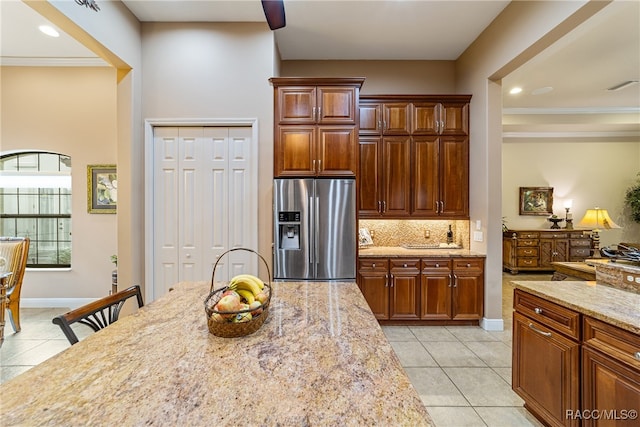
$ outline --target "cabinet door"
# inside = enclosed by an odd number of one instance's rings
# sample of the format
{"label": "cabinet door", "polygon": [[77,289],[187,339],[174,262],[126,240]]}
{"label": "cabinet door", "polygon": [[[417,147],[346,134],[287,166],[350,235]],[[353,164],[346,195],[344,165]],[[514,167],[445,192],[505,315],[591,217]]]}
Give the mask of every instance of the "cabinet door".
{"label": "cabinet door", "polygon": [[454,259],[453,264],[452,320],[471,320],[480,319],[483,314],[484,284],[484,260],[479,258],[474,259]]}
{"label": "cabinet door", "polygon": [[379,156],[380,150],[379,148],[381,139],[374,137],[360,137],[359,140],[360,153],[359,158],[360,165],[358,179],[358,208],[360,218],[379,218],[381,208],[380,203],[381,199],[380,196],[381,192],[380,185],[382,173],[381,168],[382,163]]}
{"label": "cabinet door", "polygon": [[541,418],[548,424],[554,426],[580,426],[580,421],[576,418],[567,417],[567,411],[580,408],[579,389],[579,346],[578,342],[571,340],[535,321],[515,312],[513,324],[513,349],[512,388],[525,402],[526,407]]}
{"label": "cabinet door", "polygon": [[317,106],[318,110],[316,114],[318,124],[356,124],[356,110],[357,98],[359,91],[354,87],[343,87],[317,86]]}
{"label": "cabinet door", "polygon": [[357,281],[360,289],[372,312],[378,320],[385,320],[389,319],[389,288],[388,261],[385,259],[369,258],[361,258],[358,263],[358,276]]}
{"label": "cabinet door", "polygon": [[432,320],[447,320],[451,319],[452,309],[452,284],[451,261],[445,258],[439,258],[435,259],[422,259],[422,269],[420,287],[420,318]]}
{"label": "cabinet door", "polygon": [[313,86],[302,87],[279,87],[277,91],[278,97],[276,106],[277,114],[276,119],[279,124],[311,124],[316,122],[316,88]]}
{"label": "cabinet door", "polygon": [[280,126],[274,149],[275,151],[274,174],[276,177],[281,176],[315,176],[317,167],[316,160],[315,126]]}
{"label": "cabinet door", "polygon": [[382,133],[382,129],[381,104],[377,103],[373,104],[368,104],[360,103],[359,110],[359,131],[360,135],[373,135]]}
{"label": "cabinet door", "polygon": [[438,136],[415,136],[413,139],[413,190],[412,197],[413,199],[412,216],[429,217],[434,217],[438,215],[439,190],[438,143]]}
{"label": "cabinet door", "polygon": [[382,142],[383,180],[382,190],[383,188],[382,209],[383,215],[394,217],[406,217],[410,215],[410,197],[411,185],[410,174],[411,168],[410,137],[385,137]]}
{"label": "cabinet door", "polygon": [[441,216],[452,217],[469,217],[469,141],[467,137],[443,137],[440,138],[439,152],[440,168],[440,196],[441,204],[439,212]]}
{"label": "cabinet door", "polygon": [[390,320],[411,320],[419,318],[419,294],[420,288],[419,259],[400,259],[391,261],[390,274]]}
{"label": "cabinet door", "polygon": [[383,134],[388,135],[408,135],[410,132],[410,108],[411,104],[407,102],[403,102],[399,103],[387,103],[383,104]]}
{"label": "cabinet door", "polygon": [[440,128],[440,134],[447,135],[469,135],[469,103],[451,103],[443,102],[440,110],[441,114],[440,119],[441,123]]}
{"label": "cabinet door", "polygon": [[357,165],[357,135],[355,126],[318,126],[318,152],[315,166],[319,176],[355,176]]}
{"label": "cabinet door", "polygon": [[419,103],[414,103],[412,111],[411,132],[413,134],[427,134],[434,135],[438,134],[438,122],[440,115],[440,104],[435,102],[423,102]]}
{"label": "cabinet door", "polygon": [[635,411],[636,417],[640,408],[640,361],[635,369],[585,345],[583,349],[583,374],[582,378],[583,384],[583,409],[605,415],[599,419],[592,418],[584,420],[583,426],[637,426],[638,419],[629,417],[630,411]]}

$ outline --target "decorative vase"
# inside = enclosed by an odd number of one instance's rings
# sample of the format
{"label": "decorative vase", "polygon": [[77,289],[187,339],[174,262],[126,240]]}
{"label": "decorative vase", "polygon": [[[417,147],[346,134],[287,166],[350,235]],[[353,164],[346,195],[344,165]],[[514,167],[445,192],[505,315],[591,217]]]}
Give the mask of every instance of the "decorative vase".
{"label": "decorative vase", "polygon": [[554,229],[559,229],[561,228],[558,224],[564,220],[561,218],[555,218],[551,217],[547,219],[554,224],[549,228]]}

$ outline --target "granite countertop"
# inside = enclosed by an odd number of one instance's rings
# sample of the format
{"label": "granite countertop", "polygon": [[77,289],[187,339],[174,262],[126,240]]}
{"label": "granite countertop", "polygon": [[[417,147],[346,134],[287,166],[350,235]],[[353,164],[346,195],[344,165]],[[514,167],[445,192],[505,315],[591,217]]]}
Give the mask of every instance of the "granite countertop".
{"label": "granite countertop", "polygon": [[349,282],[274,282],[269,316],[258,332],[241,338],[220,338],[209,333],[203,302],[209,291],[208,282],[182,282],[161,298],[0,386],[2,401],[0,425],[181,425],[185,426],[226,425],[256,425],[362,426],[367,425],[426,426],[434,424],[356,284]]}
{"label": "granite countertop", "polygon": [[420,249],[414,248],[408,249],[401,246],[374,246],[370,247],[363,247],[359,248],[359,257],[482,257],[486,257],[486,255],[465,249],[435,248],[428,248]]}
{"label": "granite countertop", "polygon": [[581,313],[614,325],[640,335],[640,294],[614,288],[610,286],[598,284],[593,281],[512,281],[515,287]]}

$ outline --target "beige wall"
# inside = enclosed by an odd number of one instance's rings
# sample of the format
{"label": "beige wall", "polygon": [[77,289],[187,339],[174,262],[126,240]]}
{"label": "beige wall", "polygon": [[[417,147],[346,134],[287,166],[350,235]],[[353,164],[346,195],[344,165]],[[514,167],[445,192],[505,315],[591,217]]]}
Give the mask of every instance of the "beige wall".
{"label": "beige wall", "polygon": [[116,72],[113,68],[23,67],[2,67],[1,92],[2,113],[0,119],[2,124],[0,146],[0,152],[4,153],[16,150],[46,150],[72,156],[72,266],[70,271],[38,271],[31,269],[26,272],[22,294],[23,298],[91,298],[107,295],[111,287],[111,272],[114,267],[109,257],[117,252],[117,232],[116,215],[102,214],[88,214],[87,209],[87,164],[116,164],[117,153],[116,98]]}
{"label": "beige wall", "polygon": [[267,259],[271,260],[272,226],[273,138],[273,89],[268,80],[274,76],[274,51],[273,34],[265,24],[192,23],[188,24],[166,23],[143,23],[142,38],[144,88],[142,93],[143,119],[258,119],[258,207],[258,251]]}
{"label": "beige wall", "polygon": [[514,229],[522,228],[529,229],[549,228],[551,224],[543,216],[519,216],[519,187],[553,187],[553,212],[561,218],[565,218],[564,200],[573,199],[574,227],[578,223],[587,209],[597,206],[607,209],[611,217],[622,229],[603,230],[600,234],[601,246],[617,243],[621,241],[634,242],[640,240],[640,224],[633,223],[624,212],[624,196],[627,188],[633,184],[640,169],[640,143],[589,142],[535,141],[537,142],[503,143],[502,148],[503,188],[502,211],[506,218],[508,227]]}

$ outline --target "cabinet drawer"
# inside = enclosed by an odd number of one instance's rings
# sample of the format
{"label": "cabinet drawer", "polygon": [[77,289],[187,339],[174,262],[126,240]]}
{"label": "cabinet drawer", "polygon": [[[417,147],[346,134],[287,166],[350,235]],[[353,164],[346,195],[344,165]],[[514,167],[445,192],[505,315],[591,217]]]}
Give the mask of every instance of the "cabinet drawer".
{"label": "cabinet drawer", "polygon": [[571,248],[570,251],[570,256],[573,257],[582,257],[586,258],[590,256],[591,252],[591,248]]}
{"label": "cabinet drawer", "polygon": [[516,252],[518,257],[537,257],[538,255],[538,248],[536,247],[520,247],[522,248],[517,248]]}
{"label": "cabinet drawer", "polygon": [[520,247],[537,247],[539,244],[539,240],[535,239],[536,240],[528,239],[524,239],[522,240],[518,240],[517,242],[517,246]]}
{"label": "cabinet drawer", "polygon": [[516,289],[514,293],[514,309],[522,314],[543,324],[567,336],[575,339],[579,339],[580,325],[580,314],[574,311],[538,297]]}
{"label": "cabinet drawer", "polygon": [[557,233],[553,232],[555,233],[546,233],[544,237],[544,238],[561,239],[566,239],[568,238],[568,234],[566,233]]}
{"label": "cabinet drawer", "polygon": [[591,241],[588,239],[573,239],[571,240],[570,241],[570,246],[573,247],[586,247],[590,248],[591,246]]}
{"label": "cabinet drawer", "polygon": [[606,354],[618,360],[640,369],[640,336],[593,318],[585,316],[583,320],[583,339],[585,344],[600,350]]}
{"label": "cabinet drawer", "polygon": [[533,232],[519,232],[515,234],[517,234],[517,238],[520,239],[538,239],[539,237],[539,233]]}
{"label": "cabinet drawer", "polygon": [[471,271],[478,272],[482,271],[484,266],[484,260],[480,258],[461,258],[453,260],[453,270],[457,272],[467,271]]}
{"label": "cabinet drawer", "polygon": [[518,258],[517,261],[517,266],[520,267],[538,267],[538,259],[536,258]]}
{"label": "cabinet drawer", "polygon": [[391,271],[398,272],[405,270],[419,270],[420,266],[420,259],[390,259],[390,265]]}
{"label": "cabinet drawer", "polygon": [[451,263],[450,259],[446,258],[436,258],[432,259],[421,259],[421,267],[423,271],[433,272],[431,273],[441,272],[446,274],[450,271],[451,267]]}
{"label": "cabinet drawer", "polygon": [[358,263],[358,267],[359,271],[387,271],[389,266],[389,261],[385,258],[368,258],[364,259],[360,258]]}

